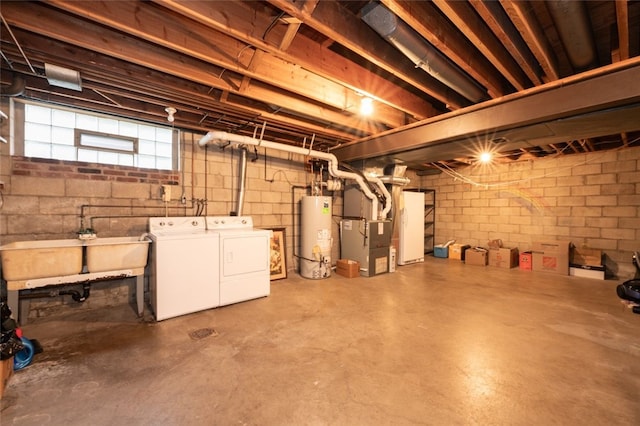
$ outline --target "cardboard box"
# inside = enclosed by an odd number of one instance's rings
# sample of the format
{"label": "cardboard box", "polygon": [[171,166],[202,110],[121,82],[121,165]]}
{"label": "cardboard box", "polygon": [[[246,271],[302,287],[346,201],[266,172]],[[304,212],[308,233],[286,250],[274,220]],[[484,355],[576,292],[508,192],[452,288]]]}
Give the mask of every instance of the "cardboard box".
{"label": "cardboard box", "polygon": [[584,265],[574,264],[570,264],[570,275],[573,276],[588,278],[594,279],[605,280],[606,270],[605,266],[599,265],[601,266]]}
{"label": "cardboard box", "polygon": [[449,248],[449,246],[445,247],[441,245],[437,245],[433,247],[435,248],[433,253],[434,257],[443,258],[448,258]]}
{"label": "cardboard box", "polygon": [[474,248],[470,248],[465,251],[465,264],[473,265],[486,266],[488,261],[488,254],[487,250]]}
{"label": "cardboard box", "polygon": [[523,270],[532,270],[532,252],[530,251],[526,251],[519,254],[519,268]]}
{"label": "cardboard box", "polygon": [[13,373],[14,369],[14,361],[12,356],[11,358],[0,361],[0,400],[4,396],[4,392],[7,385]]}
{"label": "cardboard box", "polygon": [[344,277],[351,278],[358,277],[359,273],[360,265],[358,261],[351,260],[347,259],[337,259],[336,273]]}
{"label": "cardboard box", "polygon": [[601,250],[584,247],[575,247],[572,252],[571,259],[570,263],[579,265],[602,266],[602,252]]}
{"label": "cardboard box", "polygon": [[569,258],[571,243],[570,241],[564,241],[548,240],[548,241],[533,242],[532,252],[533,254],[533,266],[532,270],[535,272],[539,271],[548,272],[564,275],[569,275]]}
{"label": "cardboard box", "polygon": [[470,248],[470,245],[456,244],[452,244],[449,248],[449,259],[455,259],[464,261],[465,259],[465,251]]}
{"label": "cardboard box", "polygon": [[503,268],[513,268],[518,266],[518,258],[519,252],[517,248],[506,248],[495,248],[489,249],[489,265],[491,266]]}

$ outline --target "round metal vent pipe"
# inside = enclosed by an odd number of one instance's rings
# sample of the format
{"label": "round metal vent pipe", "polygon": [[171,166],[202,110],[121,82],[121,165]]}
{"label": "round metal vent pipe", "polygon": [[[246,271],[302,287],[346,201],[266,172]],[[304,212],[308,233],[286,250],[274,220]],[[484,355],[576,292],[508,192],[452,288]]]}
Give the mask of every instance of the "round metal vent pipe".
{"label": "round metal vent pipe", "polygon": [[583,71],[594,67],[597,63],[597,56],[595,40],[591,28],[590,21],[585,3],[581,1],[554,0],[546,2],[549,11],[556,25],[557,30],[567,53],[567,55],[573,67],[580,71]]}
{"label": "round metal vent pipe", "polygon": [[370,3],[362,9],[361,19],[385,39],[411,60],[415,65],[474,103],[489,99],[486,91],[466,75],[454,64],[449,61],[446,57],[388,9],[380,4],[376,3]]}

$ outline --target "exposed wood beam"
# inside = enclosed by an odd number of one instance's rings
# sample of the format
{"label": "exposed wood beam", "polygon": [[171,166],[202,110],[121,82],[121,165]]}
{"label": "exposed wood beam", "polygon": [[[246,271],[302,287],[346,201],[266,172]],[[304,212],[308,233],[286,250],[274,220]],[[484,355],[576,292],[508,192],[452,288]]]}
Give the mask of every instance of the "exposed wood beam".
{"label": "exposed wood beam", "polygon": [[540,77],[542,72],[541,67],[526,45],[499,3],[494,1],[474,0],[470,0],[469,2],[506,49],[534,85],[539,85],[543,83]]}
{"label": "exposed wood beam", "polygon": [[[81,72],[86,87],[91,87],[91,82],[103,82],[113,87],[100,86],[104,93],[120,93],[116,88],[128,93],[129,98],[138,99],[149,94],[171,100],[178,105],[187,101],[203,111],[226,112],[231,116],[246,117],[262,116],[263,118],[281,126],[288,126],[298,129],[308,128],[322,136],[333,140],[349,140],[353,138],[353,134],[334,128],[330,128],[297,119],[263,111],[244,103],[238,103],[238,95],[231,99],[228,91],[220,91],[218,98],[211,94],[211,87],[189,81],[131,64],[127,64],[116,58],[105,56],[76,47],[70,47],[62,44],[22,30],[15,30],[29,57],[36,63],[44,62],[42,54],[30,47],[37,46],[70,67]],[[6,47],[5,52],[15,59],[17,65],[21,59],[18,52]],[[159,104],[158,110],[162,116],[165,105]],[[144,77],[137,80],[131,77],[136,75]]]}
{"label": "exposed wood beam", "polygon": [[492,33],[488,31],[483,21],[466,2],[443,0],[433,0],[436,5],[488,60],[516,89],[521,90],[532,86],[524,72],[523,72]]}
{"label": "exposed wood beam", "polygon": [[[13,2],[4,2],[2,10],[6,20],[14,26],[45,35],[54,39],[78,46],[182,78],[234,93],[240,93],[234,86],[218,76],[218,68],[194,58],[157,46],[146,43],[136,38],[114,32],[103,27],[86,22],[69,15],[56,12],[39,4],[31,4],[31,8],[26,8]],[[266,99],[277,105],[284,105],[292,110],[310,117],[316,117],[364,132],[370,132],[370,127],[360,120],[353,119],[340,113],[283,93],[279,93],[258,83],[252,83],[240,94],[261,102]]]}
{"label": "exposed wood beam", "polygon": [[291,44],[299,29],[301,25],[301,21],[295,18],[283,18],[282,20],[287,23],[287,29],[281,41],[278,45],[278,48],[282,51],[287,51]]}
{"label": "exposed wood beam", "polygon": [[627,0],[616,0],[615,2],[618,34],[618,42],[619,60],[624,60],[629,58],[629,25],[628,4]]}
{"label": "exposed wood beam", "polygon": [[527,2],[507,0],[500,0],[500,2],[513,23],[520,33],[522,37],[533,53],[539,62],[546,76],[548,81],[559,79],[557,60],[553,52],[541,27]]}
{"label": "exposed wood beam", "polygon": [[454,62],[469,75],[488,89],[490,96],[494,98],[502,96],[512,91],[491,63],[479,53],[475,46],[461,35],[454,20],[453,25],[440,15],[433,5],[428,2],[418,2],[406,0],[382,0],[381,2],[390,10],[414,29],[430,43]]}
{"label": "exposed wood beam", "polygon": [[398,78],[437,99],[450,109],[457,109],[469,105],[468,101],[432,77],[421,71],[417,70],[407,58],[383,40],[371,29],[336,2],[328,1],[319,1],[316,8],[310,13],[303,6],[296,2],[287,0],[267,0],[272,4],[292,16],[296,17],[312,28],[390,73]]}
{"label": "exposed wood beam", "polygon": [[[253,49],[227,35],[180,16],[175,16],[167,20],[153,4],[139,4],[135,2],[82,2],[54,0],[50,3],[57,7],[136,36],[185,55],[235,71],[280,88],[329,105],[334,108],[345,110],[357,96],[356,92],[350,93],[342,86],[299,67],[294,67],[288,62],[264,52],[260,55],[261,68],[259,72],[256,66],[252,67]],[[396,110],[381,108],[377,111],[376,118],[393,128],[405,124],[404,115]],[[357,108],[353,107],[350,112],[357,113]],[[189,32],[185,37],[185,28],[189,28]],[[211,44],[210,40],[216,40],[216,44]],[[239,90],[239,86],[231,89]],[[282,107],[289,108],[284,103]]]}
{"label": "exposed wood beam", "polygon": [[[275,27],[268,33],[277,41],[270,43],[268,37],[265,41],[257,28],[268,28],[273,18],[256,10],[252,11],[246,9],[252,2],[194,1],[184,2],[173,0],[157,0],[161,5],[209,27],[264,50],[280,60],[290,64],[295,63],[300,67],[292,67],[292,71],[300,68],[316,75],[315,80],[320,77],[327,79],[328,83],[308,83],[312,91],[321,88],[325,96],[332,95],[324,88],[336,84],[343,85],[343,90],[335,89],[335,93],[343,95],[351,90],[350,98],[357,92],[365,92],[382,104],[376,111],[376,115],[393,117],[393,120],[404,120],[404,115],[392,110],[396,109],[420,119],[435,115],[436,111],[431,104],[413,93],[399,88],[383,78],[312,41],[298,34],[292,38],[287,49],[279,49],[279,43],[285,36],[281,28]],[[291,15],[288,19],[295,18],[304,23],[300,16]],[[310,2],[305,2],[305,10],[310,7]],[[252,16],[251,22],[245,18],[248,14]],[[389,118],[387,124],[395,126]],[[344,101],[342,106],[351,104]]]}

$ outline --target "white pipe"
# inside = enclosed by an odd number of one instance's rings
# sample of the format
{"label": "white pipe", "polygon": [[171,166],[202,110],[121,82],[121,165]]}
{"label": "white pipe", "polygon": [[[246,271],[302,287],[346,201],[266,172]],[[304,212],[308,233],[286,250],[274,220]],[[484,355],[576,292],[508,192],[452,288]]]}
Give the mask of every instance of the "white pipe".
{"label": "white pipe", "polygon": [[390,200],[392,199],[390,194],[386,188],[384,184],[377,176],[371,175],[365,175],[368,181],[376,184],[383,194],[387,202],[381,214],[381,218],[383,219],[387,218],[388,213],[391,209],[391,204]]}
{"label": "white pipe", "polygon": [[[385,188],[384,194],[388,201],[386,207],[379,217],[377,196],[373,193],[361,175],[354,173],[339,170],[337,157],[333,154],[284,144],[266,141],[246,136],[234,134],[222,131],[211,131],[202,137],[198,143],[201,147],[210,143],[219,141],[222,142],[226,141],[239,144],[254,145],[286,152],[308,156],[327,161],[329,166],[328,172],[334,177],[345,179],[352,179],[356,181],[366,197],[372,201],[372,217],[377,218],[384,219],[391,207],[391,198]],[[377,179],[378,186],[384,188],[384,184],[377,178],[371,178],[375,181]]]}

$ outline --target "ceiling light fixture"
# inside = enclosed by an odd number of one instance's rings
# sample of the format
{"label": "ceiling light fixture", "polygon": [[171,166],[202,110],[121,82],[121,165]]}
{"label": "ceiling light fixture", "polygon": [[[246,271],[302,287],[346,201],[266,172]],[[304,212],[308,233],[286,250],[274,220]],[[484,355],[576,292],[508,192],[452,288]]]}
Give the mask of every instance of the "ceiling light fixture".
{"label": "ceiling light fixture", "polygon": [[360,114],[364,116],[371,116],[373,112],[373,99],[368,97],[362,97],[360,105]]}
{"label": "ceiling light fixture", "polygon": [[479,161],[482,163],[487,164],[491,162],[493,157],[492,153],[488,152],[482,152],[479,156]]}
{"label": "ceiling light fixture", "polygon": [[168,114],[167,119],[170,123],[173,123],[175,118],[174,119],[174,114],[178,111],[174,108],[172,107],[168,107],[164,109],[167,113]]}

